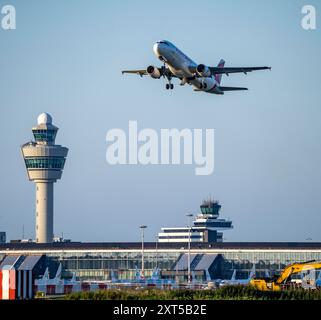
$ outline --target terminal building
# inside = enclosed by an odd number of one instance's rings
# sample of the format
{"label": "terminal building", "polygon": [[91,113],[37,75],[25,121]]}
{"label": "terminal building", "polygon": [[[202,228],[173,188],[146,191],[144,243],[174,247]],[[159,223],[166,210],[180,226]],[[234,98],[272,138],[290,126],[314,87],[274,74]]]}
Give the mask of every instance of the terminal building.
{"label": "terminal building", "polygon": [[196,219],[191,226],[185,227],[161,228],[162,232],[158,233],[158,241],[162,242],[222,242],[223,240],[223,230],[233,229],[232,222],[224,219],[219,219],[219,213],[221,206],[218,201],[216,201],[209,199],[211,200],[205,200],[200,207],[201,213],[197,215]]}
{"label": "terminal building", "polygon": [[[321,243],[301,242],[244,242],[200,243],[192,242],[190,252],[190,266],[193,279],[201,281],[220,279],[230,279],[234,270],[236,270],[236,279],[246,279],[254,263],[257,276],[265,276],[267,270],[271,275],[278,274],[288,265],[295,262],[303,262],[315,260],[321,261]],[[47,266],[62,264],[63,270],[62,274],[67,276],[74,272],[78,280],[112,280],[112,273],[119,279],[134,279],[137,269],[141,270],[142,256],[141,243],[94,243],[58,242],[45,244],[29,243],[12,243],[0,244],[0,261],[9,255],[44,255]],[[155,268],[159,268],[161,277],[175,279],[181,281],[186,281],[188,268],[187,263],[188,247],[186,243],[170,243],[148,242],[144,244],[144,261],[145,277],[150,276]]]}

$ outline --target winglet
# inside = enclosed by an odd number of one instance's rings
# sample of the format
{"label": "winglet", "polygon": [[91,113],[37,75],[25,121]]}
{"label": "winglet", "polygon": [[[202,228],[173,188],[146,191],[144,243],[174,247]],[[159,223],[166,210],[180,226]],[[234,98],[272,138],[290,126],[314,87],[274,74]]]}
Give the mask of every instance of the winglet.
{"label": "winglet", "polygon": [[[222,74],[218,74],[214,75],[216,81],[219,85],[221,82]],[[223,59],[221,59],[218,64],[217,67],[218,68],[223,68],[225,64],[225,60]]]}

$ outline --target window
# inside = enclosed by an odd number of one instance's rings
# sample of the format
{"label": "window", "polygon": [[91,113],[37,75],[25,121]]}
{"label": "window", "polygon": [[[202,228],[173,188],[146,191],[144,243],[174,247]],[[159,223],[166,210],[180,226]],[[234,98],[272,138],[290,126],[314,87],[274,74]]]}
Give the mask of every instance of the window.
{"label": "window", "polygon": [[[42,157],[38,157],[36,158],[27,158],[26,157],[25,162],[27,169],[63,169],[65,161],[65,158],[57,158],[59,157],[53,158]],[[38,191],[38,186],[37,189]]]}
{"label": "window", "polygon": [[33,130],[34,137],[36,141],[42,141],[53,142],[55,140],[56,132],[58,131],[54,130],[41,130],[35,129],[37,130]]}

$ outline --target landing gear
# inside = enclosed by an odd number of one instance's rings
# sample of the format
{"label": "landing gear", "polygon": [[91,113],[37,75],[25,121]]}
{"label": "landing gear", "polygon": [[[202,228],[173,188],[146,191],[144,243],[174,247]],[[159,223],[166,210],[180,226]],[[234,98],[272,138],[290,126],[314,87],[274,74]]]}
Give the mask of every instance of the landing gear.
{"label": "landing gear", "polygon": [[174,86],[171,82],[172,76],[171,72],[167,69],[166,70],[166,65],[164,60],[163,72],[162,73],[164,78],[166,77],[168,82],[165,87],[166,87],[167,90],[171,89],[171,91],[174,87]]}
{"label": "landing gear", "polygon": [[200,84],[199,88],[202,89],[206,89],[207,88],[207,84],[205,83],[200,83]]}

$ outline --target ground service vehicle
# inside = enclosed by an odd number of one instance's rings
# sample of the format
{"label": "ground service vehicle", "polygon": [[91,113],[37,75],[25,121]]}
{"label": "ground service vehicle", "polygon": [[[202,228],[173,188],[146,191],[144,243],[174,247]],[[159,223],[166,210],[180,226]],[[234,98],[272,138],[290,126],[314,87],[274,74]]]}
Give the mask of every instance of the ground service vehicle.
{"label": "ground service vehicle", "polygon": [[290,280],[292,275],[297,274],[303,271],[308,270],[317,269],[321,268],[321,262],[311,261],[301,263],[295,263],[288,266],[284,269],[280,275],[273,278],[252,279],[249,284],[259,290],[264,291],[279,291],[286,288],[287,284]]}

